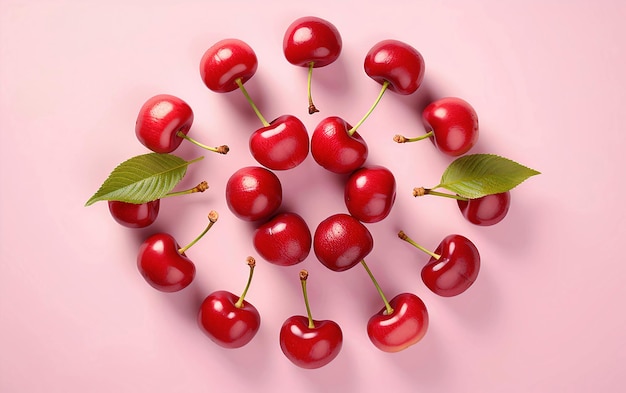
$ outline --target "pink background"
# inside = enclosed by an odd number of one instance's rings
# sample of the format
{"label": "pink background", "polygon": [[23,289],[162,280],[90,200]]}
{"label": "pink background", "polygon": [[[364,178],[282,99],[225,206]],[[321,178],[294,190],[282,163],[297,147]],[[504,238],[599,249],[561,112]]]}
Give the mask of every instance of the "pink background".
{"label": "pink background", "polygon": [[[625,265],[621,251],[625,224],[623,202],[625,70],[626,7],[622,1],[519,1],[419,1],[371,2],[308,1],[240,2],[212,1],[1,1],[0,6],[0,220],[0,392],[10,392],[277,391],[278,387],[298,392],[413,392],[575,392],[619,390],[626,367]],[[252,226],[233,217],[222,196],[227,177],[241,166],[255,164],[247,148],[248,135],[261,125],[239,92],[223,95],[208,91],[199,78],[198,64],[203,53],[213,42],[226,37],[240,38],[252,45],[259,59],[259,70],[246,86],[268,120],[288,112],[302,118],[310,132],[323,117],[338,114],[354,124],[374,101],[380,87],[363,72],[364,53],[377,41],[392,37],[416,46],[426,60],[425,84],[412,97],[388,93],[360,131],[370,146],[370,163],[386,165],[398,180],[398,197],[392,214],[383,222],[369,225],[376,243],[367,261],[387,295],[413,291],[427,303],[432,323],[424,341],[398,354],[386,354],[372,347],[364,330],[367,319],[383,305],[362,267],[338,274],[321,267],[312,253],[303,264],[286,269],[259,262],[247,299],[262,313],[262,329],[249,345],[238,350],[220,349],[201,333],[194,319],[203,296],[220,288],[240,293],[247,277],[246,256],[256,254],[251,243]],[[191,105],[197,117],[190,135],[210,144],[229,144],[233,151],[224,157],[187,145],[176,152],[189,160],[203,154],[205,159],[191,167],[181,188],[207,179],[211,188],[205,193],[164,201],[157,223],[145,230],[124,229],[111,219],[105,203],[83,206],[117,163],[147,150],[134,138],[134,123],[140,105],[158,92],[178,95]],[[423,132],[418,109],[433,98],[457,95],[471,102],[480,117],[481,137],[473,152],[499,153],[543,172],[513,191],[512,207],[505,221],[492,228],[474,227],[463,219],[452,201],[434,197],[412,198],[413,186],[434,186],[450,160],[437,152],[429,142],[401,146],[390,141],[394,134],[418,135]],[[305,313],[297,275],[300,268],[308,268],[311,306],[317,319],[332,319],[341,325],[345,337],[342,352],[328,367],[310,371],[295,368],[278,347],[278,328],[288,316]],[[427,291],[418,274],[427,257],[395,237],[400,228],[431,249],[448,233],[461,233],[475,241],[484,262],[477,283],[458,298],[441,298]],[[208,235],[187,253],[196,263],[199,275],[191,286],[175,295],[156,292],[140,276],[134,263],[138,245],[149,233],[166,229],[184,244],[200,232],[212,208],[222,216]],[[306,115],[306,70],[288,64],[282,54],[282,35],[293,19],[314,14],[334,22],[345,42],[339,61],[314,73],[314,96],[321,113]],[[309,157],[299,168],[278,174],[285,189],[285,206],[301,214],[313,229],[325,216],[343,211],[342,178],[325,172]]]}

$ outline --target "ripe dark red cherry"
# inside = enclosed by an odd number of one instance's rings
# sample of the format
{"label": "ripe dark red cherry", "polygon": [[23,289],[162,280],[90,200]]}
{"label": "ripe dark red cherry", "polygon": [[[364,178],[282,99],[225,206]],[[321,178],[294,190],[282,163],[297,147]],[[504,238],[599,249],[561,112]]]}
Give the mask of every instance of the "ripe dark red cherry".
{"label": "ripe dark red cherry", "polygon": [[348,131],[353,128],[344,120],[338,117],[334,116],[323,120],[318,124],[313,133],[311,139],[311,153],[315,161],[324,168],[332,172],[340,174],[347,174],[352,172],[362,166],[366,161],[368,154],[368,146],[361,136],[355,131],[351,136]]}
{"label": "ripe dark red cherry", "polygon": [[239,218],[246,221],[257,221],[268,218],[274,214],[280,206],[282,202],[282,187],[279,179],[274,173],[267,169],[261,167],[249,166],[237,170],[229,179],[226,185],[225,195],[227,204],[232,213]]}
{"label": "ripe dark red cherry", "polygon": [[502,193],[488,195],[480,198],[464,200],[457,200],[458,205],[464,217],[470,222],[476,225],[483,226],[490,226],[502,221],[508,212],[511,200],[510,190]]}
{"label": "ripe dark red cherry", "polygon": [[406,95],[414,93],[420,86],[423,79],[425,67],[424,61],[422,55],[413,47],[403,42],[396,40],[384,40],[374,45],[369,51],[365,57],[364,68],[367,75],[374,80],[383,85],[387,82],[389,89],[399,94]]}
{"label": "ripe dark red cherry", "polygon": [[342,348],[343,336],[341,329],[337,323],[331,320],[314,320],[310,311],[306,287],[306,282],[308,275],[307,270],[302,270],[300,274],[303,293],[308,316],[292,316],[285,321],[280,329],[279,338],[280,347],[285,356],[296,366],[307,369],[313,369],[323,367],[336,358]]}
{"label": "ripe dark red cherry", "polygon": [[367,333],[372,343],[379,349],[385,352],[397,352],[405,349],[421,340],[427,332],[429,318],[426,307],[419,297],[410,293],[401,293],[388,302],[388,300],[364,259],[360,262],[365,269],[382,299],[384,306],[375,314],[369,320],[367,326]]}
{"label": "ripe dark red cherry", "polygon": [[215,343],[225,348],[238,348],[242,347],[250,342],[258,332],[260,325],[260,315],[257,309],[250,303],[244,299],[251,283],[255,262],[254,258],[248,256],[248,263],[250,267],[250,272],[247,284],[241,296],[237,296],[230,292],[222,290],[216,291],[207,296],[201,305],[198,315],[198,323],[202,331]]}
{"label": "ripe dark red cherry", "polygon": [[257,56],[251,47],[246,43],[238,39],[229,38],[219,41],[209,48],[204,54],[200,63],[200,72],[202,80],[210,90],[221,93],[229,92],[239,88],[238,82],[242,84],[251,78],[256,72],[258,65]]}
{"label": "ripe dark red cherry", "polygon": [[204,236],[217,220],[218,216],[217,212],[211,211],[209,214],[209,223],[202,233],[186,246],[181,248],[173,237],[166,233],[157,233],[147,238],[140,246],[137,258],[137,266],[140,273],[149,284],[156,289],[165,292],[175,292],[181,290],[189,285],[193,281],[196,271],[194,263],[185,255],[185,251],[194,245],[200,238]]}
{"label": "ripe dark red cherry", "polygon": [[341,52],[342,46],[342,39],[336,27],[331,23],[326,20],[316,17],[309,16],[296,19],[286,30],[283,40],[283,52],[288,62],[295,65],[309,68],[308,86],[309,106],[309,115],[318,111],[313,102],[311,94],[311,78],[313,68],[323,67],[332,63],[337,60]]}
{"label": "ripe dark red cherry", "polygon": [[433,292],[441,296],[448,297],[456,296],[466,291],[475,281],[478,275],[480,268],[480,255],[475,245],[468,239],[462,235],[454,234],[446,236],[439,245],[434,252],[428,251],[410,238],[401,230],[398,235],[401,239],[406,241],[414,246],[432,256],[427,263],[422,269],[421,274],[422,279],[426,286]]}
{"label": "ripe dark red cherry", "polygon": [[336,271],[344,271],[349,269],[356,265],[372,251],[373,247],[373,239],[370,232],[363,224],[353,217],[347,214],[340,213],[331,216],[321,222],[316,229],[313,238],[313,246],[315,255],[322,264],[331,270]]}
{"label": "ripe dark red cherry", "polygon": [[141,204],[136,204],[117,201],[108,201],[108,206],[111,214],[115,221],[124,226],[131,228],[143,228],[152,224],[157,218],[160,206],[160,199]]}
{"label": "ripe dark red cherry", "polygon": [[384,167],[380,166],[367,166],[359,169],[351,174],[345,186],[344,197],[346,205],[350,214],[361,222],[370,223],[379,222],[388,216],[394,204],[396,196],[396,181],[391,171]]}
{"label": "ripe dark red cherry", "polygon": [[250,137],[249,146],[252,155],[260,164],[270,169],[277,170],[285,170],[294,168],[303,162],[309,154],[309,135],[303,123],[297,117],[290,115],[283,115],[274,120],[266,127],[261,128],[255,131]]}
{"label": "ripe dark red cherry", "polygon": [[438,149],[445,154],[452,156],[459,156],[466,153],[476,144],[479,135],[478,118],[476,112],[470,104],[460,98],[452,97],[446,97],[430,103],[422,112],[422,118],[426,128],[427,133],[430,133],[430,138]]}
{"label": "ripe dark red cherry", "polygon": [[295,213],[288,212],[279,214],[257,228],[253,237],[253,242],[255,249],[263,259],[271,263],[282,266],[290,266],[304,261],[309,254],[312,246],[312,236],[308,226],[303,218]]}
{"label": "ripe dark red cherry", "polygon": [[428,313],[425,305],[421,299],[412,293],[401,293],[389,301],[389,305],[393,311],[389,312],[386,307],[382,307],[379,312],[372,316],[368,322],[367,327],[368,336],[373,344],[382,351],[387,352],[399,352],[420,341],[425,335],[428,329],[429,319]]}
{"label": "ripe dark red cherry", "polygon": [[205,145],[187,136],[193,123],[194,117],[192,109],[186,102],[179,98],[171,95],[163,94],[159,94],[148,99],[141,108],[138,114],[135,127],[135,132],[138,139],[144,146],[157,153],[169,153],[177,149],[184,139],[204,149],[222,154],[226,154],[229,150],[228,146],[224,145],[217,147],[213,147]]}

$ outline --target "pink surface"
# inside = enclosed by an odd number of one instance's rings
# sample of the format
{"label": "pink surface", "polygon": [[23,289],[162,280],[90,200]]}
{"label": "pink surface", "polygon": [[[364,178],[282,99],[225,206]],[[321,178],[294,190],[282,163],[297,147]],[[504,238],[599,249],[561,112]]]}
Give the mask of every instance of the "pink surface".
{"label": "pink surface", "polygon": [[[512,2],[398,1],[381,8],[378,2],[245,2],[157,1],[61,2],[1,0],[0,5],[0,261],[0,392],[65,392],[226,391],[373,392],[554,392],[619,391],[626,367],[625,265],[620,252],[625,231],[623,200],[625,72],[626,7],[622,1],[555,1]],[[260,68],[246,86],[267,119],[290,113],[302,118],[310,132],[323,117],[338,114],[354,124],[374,101],[380,87],[363,72],[364,53],[375,43],[388,37],[403,40],[417,48],[426,60],[425,84],[411,97],[389,93],[359,131],[371,147],[369,162],[387,166],[397,177],[399,194],[392,214],[383,222],[369,225],[376,243],[367,261],[389,298],[400,292],[414,292],[426,302],[432,323],[423,341],[396,355],[379,352],[368,340],[365,324],[383,304],[361,267],[337,274],[321,266],[312,253],[303,264],[284,268],[260,262],[247,298],[261,312],[261,329],[249,346],[236,350],[221,349],[201,333],[196,324],[197,307],[206,294],[220,288],[240,293],[247,277],[246,256],[253,255],[252,226],[233,217],[222,196],[226,179],[241,166],[255,164],[247,148],[248,137],[260,124],[240,93],[215,94],[201,84],[198,67],[201,56],[211,44],[225,37],[241,38],[255,48]],[[191,168],[181,187],[207,180],[211,187],[206,193],[163,201],[157,223],[145,230],[129,230],[112,221],[105,203],[82,207],[116,164],[146,150],[134,137],[134,124],[138,109],[148,97],[160,93],[175,94],[191,104],[196,116],[190,135],[211,144],[229,144],[232,150],[226,157],[204,152],[189,144],[176,152],[187,159],[206,156]],[[543,172],[514,190],[510,215],[495,227],[481,228],[464,221],[453,202],[433,197],[412,198],[412,187],[435,185],[450,159],[438,153],[429,142],[401,146],[391,141],[394,134],[422,134],[418,109],[434,98],[457,95],[472,103],[480,119],[481,137],[473,152],[499,153]],[[192,286],[176,294],[157,293],[140,277],[134,261],[139,242],[153,231],[168,230],[183,243],[203,229],[210,209],[220,212],[220,221],[187,255],[197,263],[198,275]],[[344,349],[328,367],[304,371],[292,365],[278,349],[278,330],[287,317],[305,312],[297,276],[300,268],[308,269],[311,307],[316,318],[335,320],[344,330]],[[448,233],[460,233],[475,241],[484,261],[477,283],[460,297],[443,299],[427,291],[418,274],[427,257],[395,237],[400,229],[432,249]],[[282,32],[297,16],[316,15],[332,21],[342,34],[345,49],[337,62],[314,73],[313,91],[320,114],[306,114],[306,70],[291,65],[282,57]],[[302,215],[312,228],[331,213],[344,212],[342,178],[323,171],[310,157],[299,168],[281,173],[287,206]]]}

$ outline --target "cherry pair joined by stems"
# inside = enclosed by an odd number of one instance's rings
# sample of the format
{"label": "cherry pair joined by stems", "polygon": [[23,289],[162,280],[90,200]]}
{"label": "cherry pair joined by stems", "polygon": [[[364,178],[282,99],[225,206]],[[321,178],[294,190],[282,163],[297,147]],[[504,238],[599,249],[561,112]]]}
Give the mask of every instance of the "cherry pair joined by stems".
{"label": "cherry pair joined by stems", "polygon": [[215,211],[211,211],[208,216],[209,222],[207,226],[194,240],[184,247],[180,247],[176,240],[172,235],[162,232],[154,234],[147,238],[140,246],[137,258],[137,266],[140,273],[149,284],[156,289],[165,292],[174,292],[179,291],[188,286],[193,280],[195,276],[196,270],[194,263],[184,253],[201,239],[217,221],[219,214]]}
{"label": "cherry pair joined by stems", "polygon": [[417,243],[400,230],[398,237],[431,256],[430,259],[422,269],[421,276],[424,283],[432,292],[441,296],[448,297],[456,296],[466,291],[475,281],[478,275],[480,268],[480,255],[475,245],[468,239],[462,235],[454,234],[446,236],[434,251],[430,251]]}
{"label": "cherry pair joined by stems", "polygon": [[339,325],[331,320],[314,320],[310,308],[306,285],[309,272],[303,269],[300,273],[301,285],[306,308],[307,316],[297,315],[292,316],[285,320],[279,332],[279,341],[280,347],[285,356],[296,366],[307,369],[313,369],[323,367],[335,359],[340,352],[343,342],[343,334]]}
{"label": "cherry pair joined by stems", "polygon": [[468,152],[476,143],[478,139],[479,133],[478,117],[473,107],[465,100],[455,97],[445,97],[429,104],[422,112],[422,119],[427,132],[423,135],[418,137],[408,138],[401,135],[394,136],[394,141],[399,143],[414,142],[429,138],[432,141],[438,150],[450,156],[459,156]]}
{"label": "cherry pair joined by stems", "polygon": [[[144,228],[152,224],[157,218],[160,208],[160,199],[139,204],[111,200],[108,202],[109,210],[115,221],[124,226],[131,228]],[[203,192],[208,189],[208,183],[204,181],[189,190],[168,193],[165,197],[175,196],[199,192]]]}
{"label": "cherry pair joined by stems", "polygon": [[229,291],[219,290],[212,293],[203,300],[199,310],[197,320],[202,331],[214,342],[224,348],[241,348],[252,340],[259,330],[261,321],[259,313],[255,306],[244,299],[251,283],[256,263],[254,257],[248,257],[249,274],[247,283],[241,295],[237,296]]}
{"label": "cherry pair joined by stems", "polygon": [[177,149],[184,139],[204,149],[221,154],[226,154],[229,150],[228,146],[224,145],[217,147],[208,146],[197,141],[187,136],[193,123],[194,115],[190,106],[184,101],[176,96],[165,94],[159,94],[148,99],[141,107],[136,121],[135,132],[138,139],[144,146],[157,153],[169,153]]}
{"label": "cherry pair joined by stems", "polygon": [[270,122],[265,119],[243,85],[256,73],[258,62],[256,54],[248,44],[238,39],[224,39],[216,43],[205,52],[200,63],[200,71],[202,79],[207,87],[211,90],[220,93],[225,93],[238,89],[242,92],[264,127],[255,130],[249,140],[250,151],[254,158],[262,165],[270,169],[279,170],[285,170],[293,168],[302,163],[309,153],[309,136],[304,124],[296,117],[292,115],[283,115]]}

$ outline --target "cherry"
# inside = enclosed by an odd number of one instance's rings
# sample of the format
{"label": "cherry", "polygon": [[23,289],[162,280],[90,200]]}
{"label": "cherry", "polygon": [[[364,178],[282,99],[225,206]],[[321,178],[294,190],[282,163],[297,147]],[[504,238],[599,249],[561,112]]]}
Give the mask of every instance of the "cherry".
{"label": "cherry", "polygon": [[324,168],[332,172],[340,174],[347,174],[352,172],[362,166],[365,162],[368,156],[368,146],[361,136],[356,132],[350,134],[350,130],[355,129],[344,120],[338,117],[334,116],[325,119],[320,122],[315,129],[311,138],[311,153],[315,161]]}
{"label": "cherry", "polygon": [[301,284],[307,312],[307,317],[298,315],[289,317],[283,324],[280,330],[279,339],[281,349],[285,356],[296,366],[307,369],[316,369],[326,365],[336,358],[342,348],[343,336],[340,326],[332,320],[313,320],[307,295],[306,284],[308,272],[303,269],[300,273]]}
{"label": "cherry", "polygon": [[207,296],[201,304],[198,315],[198,323],[201,329],[212,341],[221,346],[227,348],[239,348],[249,343],[254,337],[258,331],[260,326],[260,315],[257,309],[250,303],[244,299],[251,282],[255,265],[255,259],[249,256],[247,260],[250,268],[248,280],[245,288],[241,296],[237,296],[230,292],[222,290],[216,291]]}
{"label": "cherry", "polygon": [[488,195],[479,198],[463,200],[458,199],[457,203],[464,217],[471,223],[481,226],[490,226],[502,221],[508,212],[511,201],[510,190],[506,192]]}
{"label": "cherry", "polygon": [[427,263],[422,269],[421,273],[422,279],[426,286],[434,293],[446,297],[450,297],[458,295],[466,291],[475,281],[478,275],[480,267],[480,255],[475,245],[468,239],[462,235],[454,234],[446,236],[438,246],[434,252],[429,251],[411,239],[402,231],[397,234],[401,239],[405,241],[431,256],[430,260]]}
{"label": "cherry", "polygon": [[283,51],[286,58],[289,63],[299,66],[308,67],[309,71],[308,76],[308,83],[309,115],[319,111],[313,103],[311,92],[312,69],[326,66],[336,61],[340,54],[342,49],[342,39],[336,27],[328,21],[317,17],[309,16],[296,19],[286,30],[283,40]]}
{"label": "cherry", "polygon": [[350,214],[361,222],[370,223],[379,222],[389,215],[395,201],[396,195],[396,181],[391,171],[384,167],[380,166],[371,166],[361,168],[351,174],[345,185],[344,197],[346,205]]}
{"label": "cherry", "polygon": [[147,238],[140,246],[137,258],[137,265],[141,274],[148,283],[156,289],[165,292],[173,292],[181,290],[189,285],[194,279],[196,270],[193,262],[186,256],[185,252],[204,236],[217,220],[218,216],[217,212],[211,211],[208,216],[209,223],[202,233],[186,246],[181,248],[173,237],[166,233],[157,233]]}
{"label": "cherry", "polygon": [[225,193],[227,205],[233,214],[239,218],[246,221],[257,221],[268,218],[274,214],[280,206],[282,202],[282,187],[279,178],[271,171],[262,167],[248,166],[240,169],[233,173],[227,182]]}
{"label": "cherry", "polygon": [[143,228],[152,224],[157,218],[160,206],[160,199],[141,204],[136,204],[119,201],[108,201],[109,210],[115,221],[124,226],[131,228]]}
{"label": "cherry", "polygon": [[250,137],[249,146],[252,155],[260,164],[270,169],[279,170],[285,170],[293,168],[297,166],[305,160],[309,152],[309,135],[303,123],[297,117],[290,115],[283,115],[274,120],[266,126],[255,131]]}
{"label": "cherry", "polygon": [[379,311],[370,318],[367,324],[367,332],[371,342],[380,350],[386,352],[399,352],[419,342],[425,335],[428,329],[429,319],[428,313],[425,305],[419,297],[411,293],[402,293],[397,295],[390,301],[388,301],[371,271],[364,260],[360,261],[373,282],[383,301],[384,305]]}
{"label": "cherry", "polygon": [[288,212],[279,214],[257,228],[253,237],[253,243],[256,250],[264,259],[271,263],[282,266],[290,266],[304,261],[310,252],[312,244],[312,237],[308,226],[303,218],[295,213]]}
{"label": "cherry", "polygon": [[194,117],[192,109],[186,102],[179,98],[171,95],[163,94],[159,94],[148,99],[143,105],[140,110],[136,121],[135,132],[138,139],[144,146],[157,153],[169,153],[175,150],[180,145],[183,140],[187,140],[204,149],[222,154],[226,154],[229,150],[228,146],[224,145],[217,147],[211,147],[203,144],[187,136],[193,123]]}
{"label": "cherry", "polygon": [[251,47],[246,43],[238,39],[229,38],[219,41],[205,51],[200,63],[200,72],[202,80],[210,90],[221,93],[229,92],[237,89],[253,76],[256,72],[258,65],[258,61],[255,53]]}
{"label": "cherry", "polygon": [[371,233],[363,224],[353,217],[347,214],[340,213],[331,216],[322,221],[317,227],[313,237],[313,246],[315,255],[322,264],[331,270],[338,272],[348,270],[357,264],[373,250],[373,239]]}
{"label": "cherry", "polygon": [[[143,228],[152,224],[157,218],[160,207],[160,199],[145,203],[137,204],[112,200],[108,201],[109,210],[115,221],[124,226],[131,228]],[[165,197],[180,195],[198,192],[203,192],[208,189],[208,185],[205,180],[195,187],[188,190],[168,193]]]}
{"label": "cherry", "polygon": [[394,140],[399,143],[412,142],[424,139],[429,138],[441,152],[451,156],[459,156],[464,154],[470,150],[476,143],[479,135],[478,118],[476,113],[470,104],[460,98],[452,97],[446,97],[430,103],[422,112],[422,118],[426,128],[427,133],[419,137],[409,138],[399,135],[394,136]]}
{"label": "cherry", "polygon": [[402,95],[408,95],[414,93],[420,86],[423,79],[425,67],[424,61],[422,56],[415,48],[401,41],[388,39],[381,41],[374,45],[368,52],[365,58],[364,67],[366,74],[375,81],[383,85],[383,90],[388,89]]}

